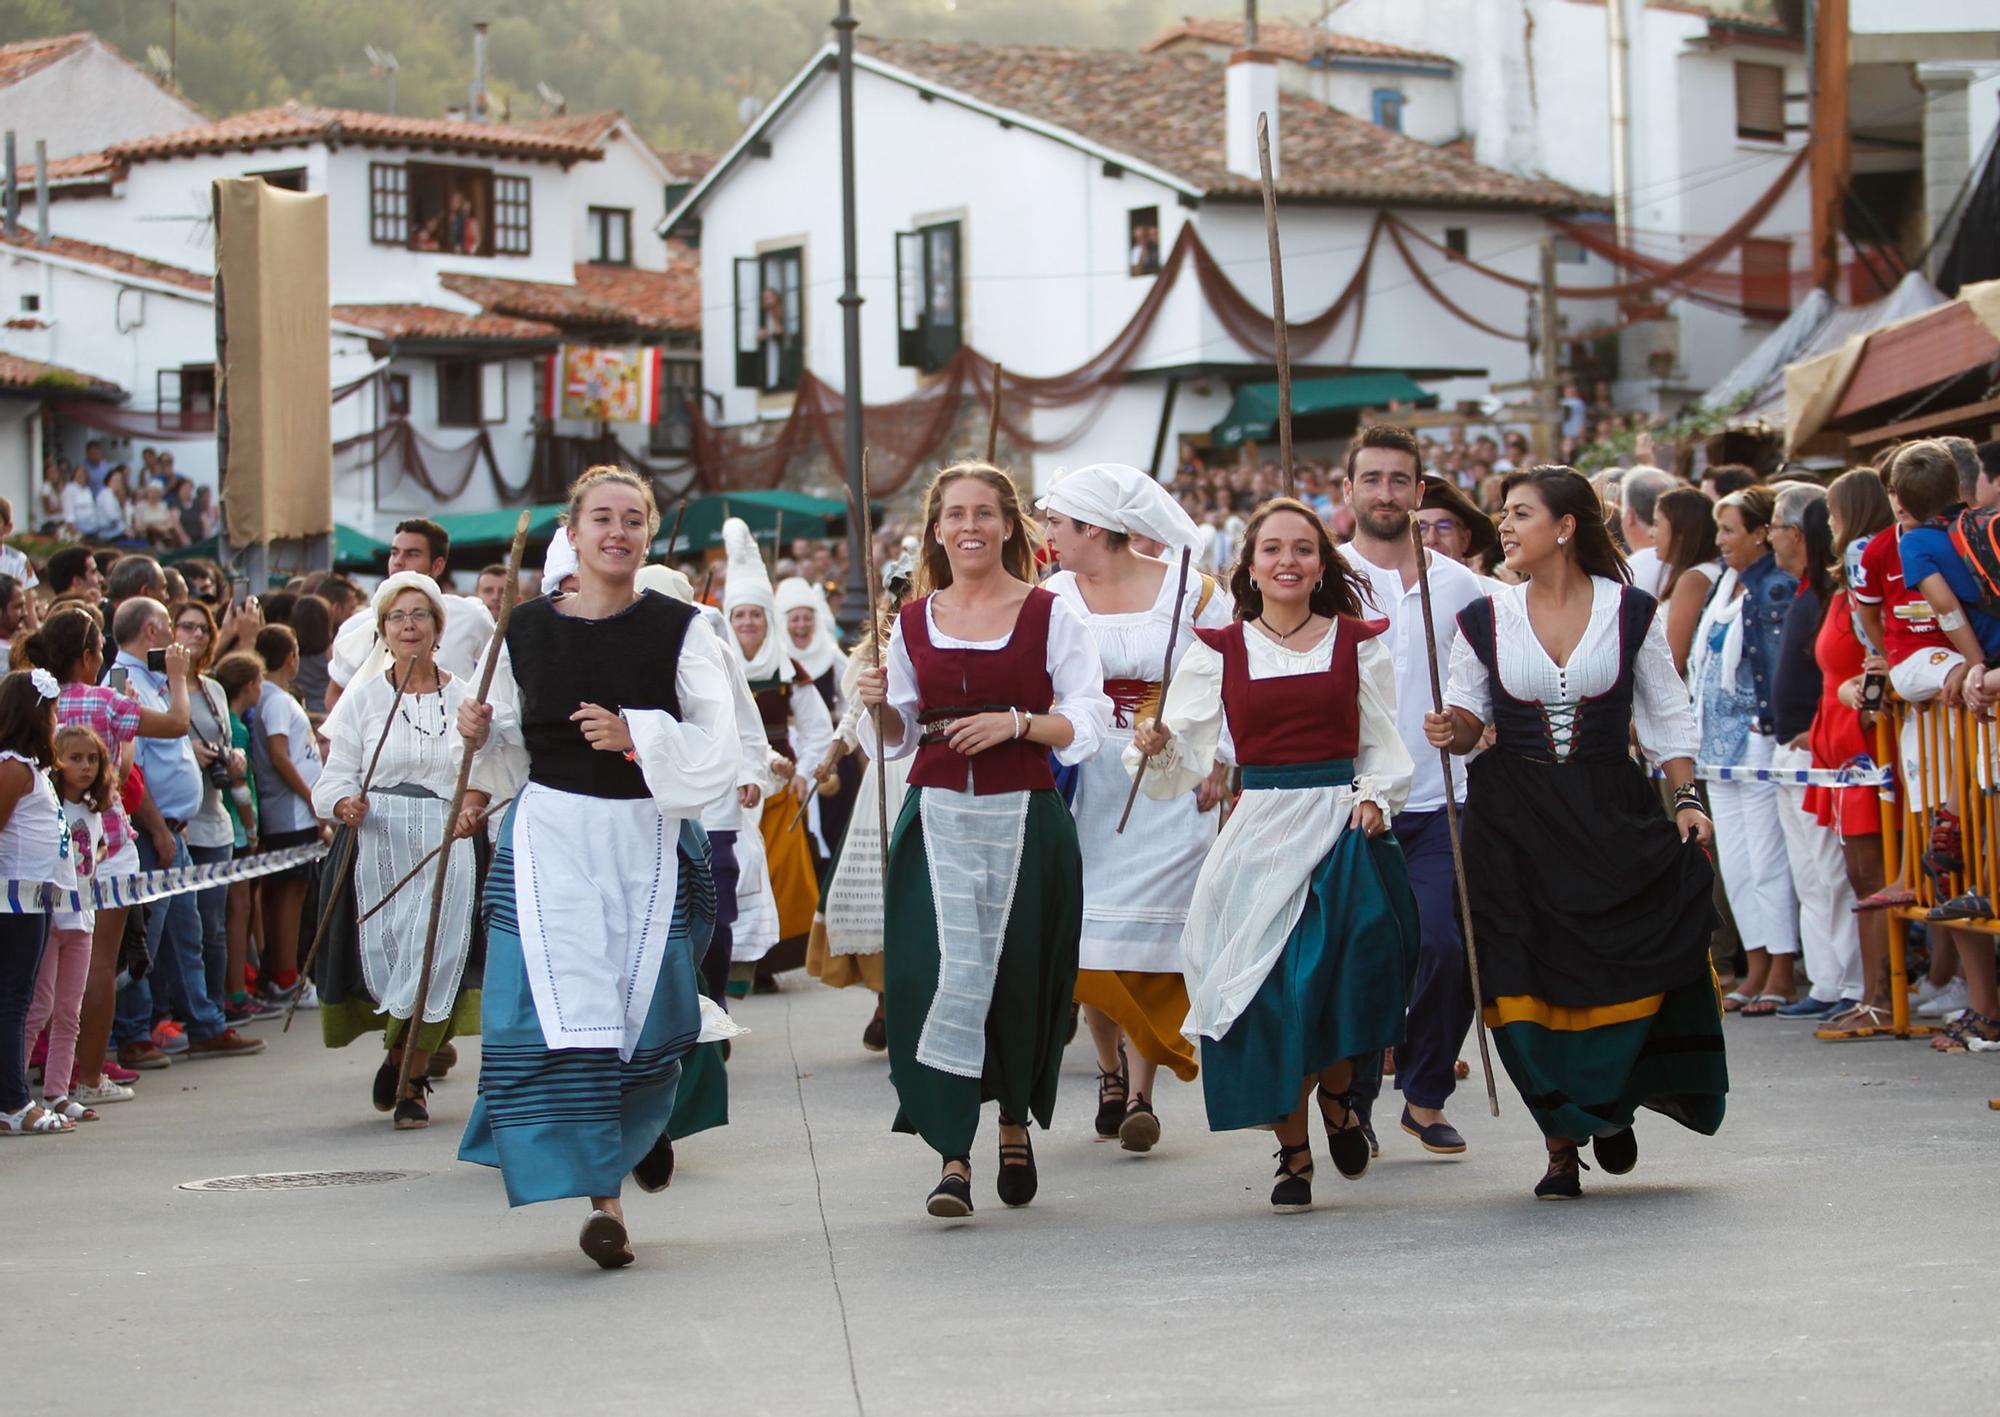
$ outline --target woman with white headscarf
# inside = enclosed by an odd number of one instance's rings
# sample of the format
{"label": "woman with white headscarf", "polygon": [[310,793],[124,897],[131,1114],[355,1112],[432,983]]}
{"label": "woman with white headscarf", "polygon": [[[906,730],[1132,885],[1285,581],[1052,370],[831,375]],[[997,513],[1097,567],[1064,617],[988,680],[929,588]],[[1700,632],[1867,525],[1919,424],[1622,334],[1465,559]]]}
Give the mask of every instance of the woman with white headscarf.
{"label": "woman with white headscarf", "polygon": [[[1178,570],[1182,547],[1199,554],[1198,528],[1157,481],[1135,467],[1099,463],[1065,475],[1038,504],[1063,569],[1044,585],[1078,612],[1095,638],[1114,715],[1101,748],[1078,768],[1072,805],[1084,864],[1084,912],[1076,992],[1098,1053],[1099,1103],[1095,1126],[1098,1137],[1142,1153],[1157,1143],[1161,1128],[1152,1103],[1154,1078],[1163,1064],[1185,1081],[1197,1076],[1197,1057],[1181,1031],[1188,1009],[1180,946],[1196,876],[1216,837],[1227,766],[1219,763],[1195,789],[1167,802],[1141,796],[1122,835],[1117,829],[1131,786],[1121,758],[1139,720],[1159,713],[1162,670],[1179,593],[1177,658],[1194,643],[1194,627],[1220,628],[1231,621],[1230,603],[1210,576],[1196,571],[1182,588]],[[1166,560],[1143,556],[1130,544],[1137,536],[1166,546]]]}
{"label": "woman with white headscarf", "polygon": [[[807,670],[791,655],[766,567],[746,523],[730,517],[721,528],[728,562],[722,609],[733,633],[730,639],[747,675],[775,762],[766,784],[760,824],[778,916],[777,945],[737,937],[734,960],[763,990],[775,989],[774,974],[802,966],[818,899],[818,885],[807,830],[798,810],[812,788],[809,773],[820,761],[832,739],[833,721]],[[732,993],[747,990],[750,979],[732,980]]]}
{"label": "woman with white headscarf", "polygon": [[[373,1080],[373,1101],[377,1111],[392,1111],[398,1131],[429,1126],[427,1060],[452,1035],[479,1033],[481,996],[474,916],[477,877],[474,843],[462,839],[366,921],[355,922],[448,836],[447,815],[465,745],[453,724],[472,687],[437,664],[436,650],[446,625],[446,600],[431,576],[402,571],[384,581],[373,597],[373,619],[388,668],[351,686],[323,725],[330,746],[313,795],[314,812],[356,836],[351,872],[339,881],[324,873],[307,918],[316,920],[329,890],[341,896],[315,971],[325,1045],[342,1048],[366,1032],[383,1031],[388,1052]],[[409,1088],[399,1095],[395,1084],[413,1012],[434,882],[439,869],[445,872],[443,907]],[[372,759],[376,764],[365,795],[361,789]]]}
{"label": "woman with white headscarf", "polygon": [[[776,608],[793,660],[807,672],[836,725],[846,708],[848,656],[840,650],[834,634],[834,617],[822,588],[796,575],[779,582],[775,591]],[[807,822],[819,843],[820,876],[827,876],[850,819],[861,774],[859,767],[842,753],[828,773],[822,773],[823,761],[800,762],[801,771],[810,772],[819,789],[808,809]]]}

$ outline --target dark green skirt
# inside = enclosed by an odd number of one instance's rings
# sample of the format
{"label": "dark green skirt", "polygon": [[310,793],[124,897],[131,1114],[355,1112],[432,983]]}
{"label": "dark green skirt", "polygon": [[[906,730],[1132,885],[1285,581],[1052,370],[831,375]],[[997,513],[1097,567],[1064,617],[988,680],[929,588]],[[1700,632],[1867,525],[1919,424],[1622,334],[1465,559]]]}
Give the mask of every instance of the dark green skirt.
{"label": "dark green skirt", "polygon": [[[1631,1127],[1638,1108],[1654,1110],[1704,1135],[1716,1134],[1725,1116],[1728,1077],[1716,988],[1711,976],[1666,990],[1654,1012],[1593,1027],[1556,1028],[1515,1015],[1542,1007],[1539,1001],[1520,997],[1487,1009],[1487,1020],[1503,1064],[1544,1135],[1579,1141]],[[1644,1009],[1645,1000],[1610,1009]]]}
{"label": "dark green skirt", "polygon": [[[696,1045],[682,1060],[681,1076],[666,1134],[673,1138],[684,1138],[728,1123],[728,1084],[721,1042]],[[705,979],[697,968],[698,987],[705,995],[708,991]]]}
{"label": "dark green skirt", "polygon": [[984,1076],[975,1079],[946,1073],[917,1062],[916,1051],[938,984],[939,950],[929,868],[921,823],[922,791],[907,792],[892,837],[886,892],[884,997],[891,1078],[900,1103],[894,1129],[918,1134],[943,1157],[969,1155],[984,1101],[997,1100],[1008,1119],[1050,1126],[1075,984],[1082,916],[1081,862],[1073,820],[1057,793],[1045,790],[1030,794],[1019,881],[1014,892],[986,1025]]}
{"label": "dark green skirt", "polygon": [[1421,929],[1400,846],[1391,834],[1372,839],[1347,829],[1313,873],[1300,917],[1285,941],[1282,953],[1249,1004],[1220,1040],[1201,1039],[1201,1077],[1211,1131],[1271,1125],[1298,1108],[1307,1079],[1344,1060],[1353,1060],[1362,1071],[1378,1065],[1382,1049],[1402,1043],[1408,992],[1417,962]]}

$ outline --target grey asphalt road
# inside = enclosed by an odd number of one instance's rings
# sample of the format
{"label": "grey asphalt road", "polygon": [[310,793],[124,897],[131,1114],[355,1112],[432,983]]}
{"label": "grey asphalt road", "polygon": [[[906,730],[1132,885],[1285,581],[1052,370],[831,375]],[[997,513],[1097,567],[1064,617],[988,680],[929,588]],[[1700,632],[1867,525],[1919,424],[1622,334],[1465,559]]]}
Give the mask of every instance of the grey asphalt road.
{"label": "grey asphalt road", "polygon": [[[1642,1119],[1640,1168],[1625,1179],[1586,1174],[1583,1203],[1534,1203],[1540,1141],[1502,1078],[1501,1118],[1488,1118],[1474,1078],[1451,1109],[1471,1148],[1456,1161],[1427,1158],[1383,1111],[1383,1157],[1358,1184],[1323,1169],[1319,1210],[1293,1218],[1268,1213],[1268,1135],[1205,1133],[1195,1089],[1164,1081],[1164,1144],[1143,1159],[1091,1140],[1092,1058],[1073,1047],[1055,1131],[1035,1136],[1043,1189],[1026,1211],[1008,1211],[994,1199],[991,1125],[975,1153],[977,1215],[947,1226],[921,1213],[936,1167],[915,1139],[892,1134],[886,1064],[857,1045],[867,1001],[792,977],[784,994],[746,1000],[731,1076],[733,1125],[685,1142],[673,1187],[658,1197],[627,1192],[639,1264],[603,1274],[574,1248],[582,1202],[507,1211],[496,1174],[452,1159],[473,1091],[477,1044],[433,1099],[433,1129],[397,1135],[367,1103],[372,1051],[324,1052],[307,1018],[261,1059],[178,1064],[73,1138],[0,1142],[0,1413],[182,1414],[688,1413],[945,1417],[976,1414],[1831,1413],[1902,1409],[1911,1390],[1982,1392],[1999,1346],[1989,1258],[2000,1146],[2000,1055],[1937,1057],[1919,1043],[1815,1044],[1803,1024],[1731,1019],[1731,1117],[1716,1140]],[[182,1183],[234,1174],[336,1170],[410,1170],[399,1182],[263,1192],[191,1192]]]}

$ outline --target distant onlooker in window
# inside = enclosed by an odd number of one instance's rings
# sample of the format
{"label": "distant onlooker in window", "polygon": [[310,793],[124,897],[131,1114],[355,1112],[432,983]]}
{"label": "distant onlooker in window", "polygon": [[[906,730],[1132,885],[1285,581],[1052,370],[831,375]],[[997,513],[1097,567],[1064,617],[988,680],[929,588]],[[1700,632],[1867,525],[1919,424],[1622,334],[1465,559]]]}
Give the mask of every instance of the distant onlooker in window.
{"label": "distant onlooker in window", "polygon": [[90,486],[87,469],[80,465],[73,469],[69,484],[63,488],[61,503],[61,522],[78,536],[87,538],[95,536],[98,523],[97,501],[96,494]]}

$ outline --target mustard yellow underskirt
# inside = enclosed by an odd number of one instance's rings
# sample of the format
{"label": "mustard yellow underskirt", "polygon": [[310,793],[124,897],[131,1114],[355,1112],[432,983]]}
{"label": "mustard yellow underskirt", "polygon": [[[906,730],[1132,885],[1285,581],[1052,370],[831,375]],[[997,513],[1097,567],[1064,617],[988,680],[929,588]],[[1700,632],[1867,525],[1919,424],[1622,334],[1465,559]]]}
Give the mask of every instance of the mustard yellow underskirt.
{"label": "mustard yellow underskirt", "polygon": [[1180,1032],[1190,1007],[1183,977],[1178,974],[1078,969],[1074,1001],[1098,1009],[1117,1024],[1144,1059],[1169,1069],[1183,1081],[1193,1081],[1198,1073],[1198,1061],[1192,1046]]}

